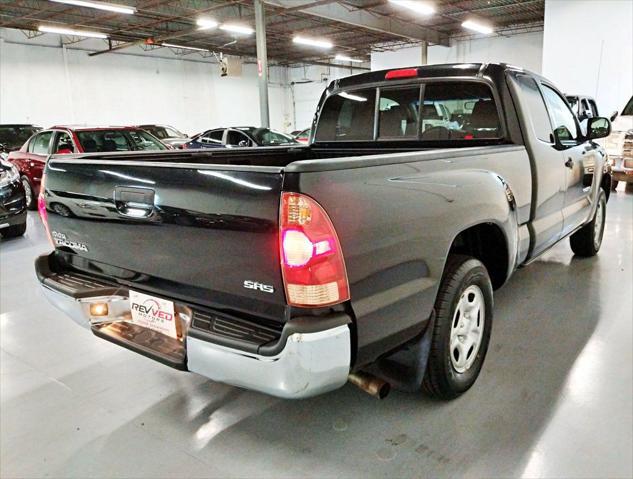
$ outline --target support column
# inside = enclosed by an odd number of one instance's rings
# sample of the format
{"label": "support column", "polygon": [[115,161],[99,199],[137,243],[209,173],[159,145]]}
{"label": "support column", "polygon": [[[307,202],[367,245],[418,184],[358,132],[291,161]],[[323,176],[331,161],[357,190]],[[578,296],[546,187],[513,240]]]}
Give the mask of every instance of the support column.
{"label": "support column", "polygon": [[428,63],[428,43],[426,42],[421,42],[420,48],[421,50],[421,59],[420,57],[421,62],[420,65],[427,65]]}
{"label": "support column", "polygon": [[257,58],[259,93],[260,109],[260,121],[262,127],[270,127],[268,92],[268,81],[266,35],[265,13],[263,0],[254,0],[256,31],[256,36]]}

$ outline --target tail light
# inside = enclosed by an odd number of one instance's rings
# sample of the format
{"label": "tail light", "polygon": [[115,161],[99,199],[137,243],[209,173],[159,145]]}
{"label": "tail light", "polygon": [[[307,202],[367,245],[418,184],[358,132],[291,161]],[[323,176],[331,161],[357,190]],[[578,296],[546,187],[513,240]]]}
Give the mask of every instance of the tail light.
{"label": "tail light", "polygon": [[303,307],[326,306],[344,302],[350,298],[348,279],[341,247],[332,223],[323,208],[312,198],[296,193],[283,193],[280,216],[280,252],[282,273],[288,304]]}
{"label": "tail light", "polygon": [[48,217],[44,195],[45,188],[46,174],[44,173],[41,179],[40,188],[38,198],[38,212],[41,219],[44,225],[46,232],[48,238],[51,245],[55,248],[55,244],[52,239],[48,223]]}

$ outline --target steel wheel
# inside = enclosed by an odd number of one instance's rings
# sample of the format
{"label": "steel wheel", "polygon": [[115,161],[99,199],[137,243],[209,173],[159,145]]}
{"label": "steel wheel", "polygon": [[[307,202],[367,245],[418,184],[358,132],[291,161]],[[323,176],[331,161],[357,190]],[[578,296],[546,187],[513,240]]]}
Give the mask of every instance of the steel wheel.
{"label": "steel wheel", "polygon": [[594,235],[593,240],[595,249],[599,251],[601,244],[604,231],[604,222],[605,218],[604,209],[605,204],[601,201],[598,201],[597,206],[594,223]]}
{"label": "steel wheel", "polygon": [[22,183],[25,191],[26,199],[26,204],[27,208],[30,208],[33,201],[33,195],[31,187],[29,182],[24,176],[21,180]]}
{"label": "steel wheel", "polygon": [[450,354],[452,366],[457,372],[462,373],[468,370],[474,363],[482,341],[484,327],[485,313],[485,301],[484,296],[480,288],[476,285],[471,285],[465,289],[460,298],[455,310],[451,327],[450,344]]}

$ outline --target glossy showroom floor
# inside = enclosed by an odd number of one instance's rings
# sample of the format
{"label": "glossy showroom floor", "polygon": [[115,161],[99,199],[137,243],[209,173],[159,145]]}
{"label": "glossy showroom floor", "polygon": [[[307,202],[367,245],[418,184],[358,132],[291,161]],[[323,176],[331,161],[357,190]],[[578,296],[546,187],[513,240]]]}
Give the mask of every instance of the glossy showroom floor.
{"label": "glossy showroom floor", "polygon": [[602,252],[595,259],[574,259],[566,240],[529,267],[520,270],[496,296],[496,314],[492,342],[482,375],[472,391],[451,403],[439,403],[417,395],[394,392],[381,403],[350,385],[327,395],[303,401],[285,401],[223,385],[171,369],[94,337],[48,305],[36,286],[32,265],[34,256],[49,249],[37,217],[31,214],[26,237],[0,243],[1,279],[1,477],[13,477],[363,477],[512,477],[630,477],[632,473],[632,437],[633,195],[620,189],[608,204],[608,220]]}

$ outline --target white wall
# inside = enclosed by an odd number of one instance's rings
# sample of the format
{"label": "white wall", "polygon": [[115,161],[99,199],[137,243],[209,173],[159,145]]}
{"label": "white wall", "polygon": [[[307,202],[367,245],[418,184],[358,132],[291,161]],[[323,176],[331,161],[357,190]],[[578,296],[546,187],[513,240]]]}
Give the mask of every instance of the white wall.
{"label": "white wall", "polygon": [[571,1],[565,0],[545,0],[545,21],[543,63],[543,75],[551,80],[566,93],[586,94],[594,96],[603,115],[607,115],[614,110],[621,111],[633,92],[633,2],[626,0]]}
{"label": "white wall", "polygon": [[543,32],[533,32],[506,37],[498,36],[485,36],[466,40],[452,41],[450,47],[432,46],[428,48],[428,64],[455,63],[509,63],[537,73],[542,71]]}
{"label": "white wall", "polygon": [[[464,40],[453,40],[450,47],[435,45],[428,47],[427,56],[428,64],[459,63],[508,63],[519,66],[538,73],[541,73],[542,58],[543,32],[534,32],[507,37],[495,36],[487,36],[475,37]],[[384,52],[374,52],[371,56],[371,70],[377,70],[422,65],[422,54],[421,47],[415,46]]]}
{"label": "white wall", "polygon": [[[31,122],[45,127],[55,124],[75,123],[88,124],[119,124],[168,123],[190,134],[218,126],[260,125],[256,65],[244,65],[241,77],[220,77],[217,65],[210,59],[204,59],[197,53],[177,58],[167,48],[146,52],[139,48],[127,49],[118,54],[113,53],[92,57],[79,48],[93,47],[104,48],[104,44],[88,40],[61,49],[58,35],[46,35],[29,40],[16,30],[0,30],[0,123]],[[269,75],[269,91],[271,127],[282,130],[289,130],[291,114],[285,68],[271,68]]]}

